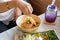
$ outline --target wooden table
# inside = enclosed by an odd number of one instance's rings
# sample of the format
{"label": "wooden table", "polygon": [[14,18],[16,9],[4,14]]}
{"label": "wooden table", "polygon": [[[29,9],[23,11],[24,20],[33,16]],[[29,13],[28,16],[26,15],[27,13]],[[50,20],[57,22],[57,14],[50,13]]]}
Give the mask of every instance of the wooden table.
{"label": "wooden table", "polygon": [[[49,30],[55,30],[55,31],[59,38],[60,36],[60,18],[58,16],[56,20],[56,25],[48,25],[44,24],[44,22],[45,14],[43,14],[38,17],[40,17],[42,22],[40,27],[36,30],[37,32]],[[13,36],[16,32],[17,30],[18,32],[18,27],[17,26],[15,27],[10,29],[4,32],[0,33],[0,40],[13,40]]]}

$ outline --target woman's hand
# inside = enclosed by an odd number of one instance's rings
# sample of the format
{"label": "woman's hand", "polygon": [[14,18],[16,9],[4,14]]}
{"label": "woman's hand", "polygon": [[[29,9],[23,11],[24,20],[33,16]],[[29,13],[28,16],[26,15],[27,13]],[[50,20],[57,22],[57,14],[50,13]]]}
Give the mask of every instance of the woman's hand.
{"label": "woman's hand", "polygon": [[[21,1],[25,8],[23,11],[24,14],[28,14],[28,15],[32,14],[33,10],[32,6],[30,6],[32,5],[22,0]],[[23,7],[22,6],[22,8],[23,8]]]}
{"label": "woman's hand", "polygon": [[28,3],[22,0],[16,0],[18,7],[17,9],[16,7],[15,16],[14,15],[15,19],[19,16],[20,16],[22,12],[26,15],[28,15],[32,14],[33,10],[32,6]]}

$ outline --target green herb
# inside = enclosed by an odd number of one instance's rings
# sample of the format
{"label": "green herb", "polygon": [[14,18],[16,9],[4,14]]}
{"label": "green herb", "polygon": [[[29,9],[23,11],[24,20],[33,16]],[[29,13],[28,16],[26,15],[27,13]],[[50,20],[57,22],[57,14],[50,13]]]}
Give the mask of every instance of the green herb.
{"label": "green herb", "polygon": [[28,18],[27,17],[26,22],[29,22],[30,20],[30,18]]}
{"label": "green herb", "polygon": [[20,27],[24,28],[26,26],[23,25]]}
{"label": "green herb", "polygon": [[49,30],[51,31],[42,32],[42,34],[44,37],[47,32],[49,39],[50,40],[59,40],[55,32],[53,31],[55,30]]}
{"label": "green herb", "polygon": [[55,32],[54,31],[54,30],[50,31],[47,31],[48,35],[50,40],[59,40]]}
{"label": "green herb", "polygon": [[34,36],[39,37],[40,37],[40,33],[35,33]]}
{"label": "green herb", "polygon": [[[30,36],[31,34],[31,38],[33,36],[37,37],[41,37],[45,40],[59,40],[59,39],[56,34],[54,30],[48,30],[50,31],[46,31],[38,33],[33,33],[29,34]],[[48,38],[46,39],[44,38],[46,35],[47,32]],[[28,35],[27,33],[26,34],[25,36]],[[40,36],[40,34],[41,34],[41,35]]]}

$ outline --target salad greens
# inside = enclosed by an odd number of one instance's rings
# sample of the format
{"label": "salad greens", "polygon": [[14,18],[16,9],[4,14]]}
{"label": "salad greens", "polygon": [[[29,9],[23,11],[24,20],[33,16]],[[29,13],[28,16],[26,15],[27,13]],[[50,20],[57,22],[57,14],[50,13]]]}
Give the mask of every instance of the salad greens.
{"label": "salad greens", "polygon": [[[23,40],[35,40],[35,39],[39,39],[40,38],[40,40],[41,40],[41,38],[42,38],[42,40],[59,40],[59,38],[57,36],[54,30],[45,31],[45,32],[39,32],[39,33],[31,33],[31,34],[25,33],[23,37]],[[42,37],[40,38],[40,37]]]}

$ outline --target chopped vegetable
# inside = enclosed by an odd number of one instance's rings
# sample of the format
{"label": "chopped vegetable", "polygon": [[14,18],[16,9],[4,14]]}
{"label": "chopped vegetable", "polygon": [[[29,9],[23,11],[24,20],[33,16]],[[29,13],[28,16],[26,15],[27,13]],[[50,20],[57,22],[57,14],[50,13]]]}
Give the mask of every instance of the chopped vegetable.
{"label": "chopped vegetable", "polygon": [[28,28],[26,29],[37,27],[39,26],[39,23],[35,21],[32,17],[29,17],[25,18],[25,19],[23,23],[22,22],[21,28]]}
{"label": "chopped vegetable", "polygon": [[30,22],[30,18],[28,18],[27,17],[26,22]]}
{"label": "chopped vegetable", "polygon": [[32,34],[25,33],[25,37],[22,38],[25,40],[39,40],[37,39],[42,40],[59,40],[55,32],[53,31],[55,30],[50,30],[48,31],[36,33],[30,33]]}

